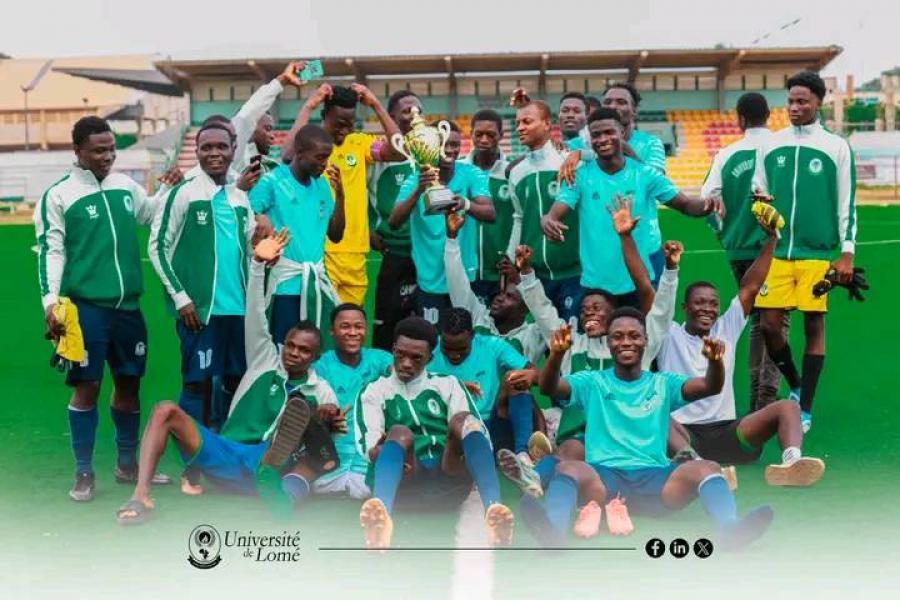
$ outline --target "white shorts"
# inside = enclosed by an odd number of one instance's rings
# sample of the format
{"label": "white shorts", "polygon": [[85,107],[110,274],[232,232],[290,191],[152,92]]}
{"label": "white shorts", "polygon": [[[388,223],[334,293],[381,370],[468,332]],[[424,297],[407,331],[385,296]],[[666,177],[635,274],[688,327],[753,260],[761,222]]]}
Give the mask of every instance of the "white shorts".
{"label": "white shorts", "polygon": [[313,484],[313,491],[317,494],[338,494],[345,495],[353,499],[362,500],[371,496],[371,492],[365,482],[365,475],[347,471],[333,478],[322,479],[316,480]]}

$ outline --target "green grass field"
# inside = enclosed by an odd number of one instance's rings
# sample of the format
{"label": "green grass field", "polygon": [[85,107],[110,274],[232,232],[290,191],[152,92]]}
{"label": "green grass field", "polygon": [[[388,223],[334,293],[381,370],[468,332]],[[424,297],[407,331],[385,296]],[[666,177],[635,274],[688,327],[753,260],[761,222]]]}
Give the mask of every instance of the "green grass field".
{"label": "green grass field", "polygon": [[[0,255],[6,260],[0,371],[0,541],[0,595],[12,598],[91,590],[91,597],[161,596],[222,588],[237,596],[256,592],[261,581],[296,592],[309,585],[341,597],[364,590],[369,598],[395,592],[414,597],[445,597],[464,591],[467,596],[528,597],[545,587],[553,593],[574,589],[604,591],[658,585],[728,589],[731,595],[768,593],[779,596],[795,589],[841,595],[896,581],[900,511],[897,498],[900,457],[900,417],[896,396],[898,373],[896,348],[900,327],[895,308],[900,286],[889,272],[900,267],[900,207],[861,207],[857,263],[866,267],[873,290],[864,304],[850,304],[841,289],[832,294],[827,325],[828,353],[816,403],[814,428],[805,441],[805,453],[825,459],[828,469],[818,487],[797,490],[768,488],[761,479],[764,465],[781,459],[776,443],[767,447],[760,464],[739,468],[739,508],[771,502],[777,518],[766,538],[740,557],[650,561],[642,549],[649,538],[692,540],[712,530],[697,504],[668,520],[635,518],[636,534],[623,540],[602,536],[587,543],[572,542],[584,551],[546,554],[523,550],[535,544],[522,527],[515,541],[521,552],[457,554],[448,550],[393,552],[384,556],[318,549],[325,546],[359,546],[358,502],[314,500],[287,523],[274,521],[257,500],[214,493],[197,498],[182,496],[176,486],[156,489],[157,518],[143,528],[127,529],[117,526],[113,514],[131,491],[113,482],[114,442],[108,411],[102,406],[95,456],[98,492],[93,504],[76,504],[67,497],[73,471],[65,408],[68,396],[62,376],[47,366],[52,347],[44,341],[31,226],[0,227]],[[251,563],[232,548],[215,571],[195,571],[186,562],[188,532],[205,521],[220,529],[252,529],[260,533],[301,532],[303,560],[293,566]],[[154,402],[178,398],[179,356],[173,321],[164,311],[161,287],[149,263],[145,261],[145,294],[142,305],[150,333],[148,370],[141,386],[145,418]],[[664,210],[661,224],[667,238],[681,239],[688,250],[682,263],[681,286],[700,278],[720,283],[724,303],[736,291],[725,258],[704,224]],[[399,514],[395,528],[395,546],[454,546],[456,514]],[[747,373],[738,367],[736,386],[740,411],[746,409]],[[171,447],[160,469],[176,476],[180,469],[176,453]],[[792,333],[796,356],[802,347],[802,325],[797,320]],[[607,545],[636,551],[606,552],[588,550]],[[503,490],[514,509],[518,496],[506,485]],[[739,352],[738,365],[746,364],[746,337]],[[107,398],[111,388],[106,380],[101,397]],[[377,261],[370,262],[373,287]]]}

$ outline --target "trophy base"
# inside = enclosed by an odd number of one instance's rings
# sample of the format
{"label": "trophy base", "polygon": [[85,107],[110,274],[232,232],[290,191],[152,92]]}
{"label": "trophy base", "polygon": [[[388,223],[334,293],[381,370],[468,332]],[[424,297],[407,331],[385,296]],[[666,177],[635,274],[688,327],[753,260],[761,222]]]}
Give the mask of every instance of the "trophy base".
{"label": "trophy base", "polygon": [[442,186],[437,188],[429,189],[425,194],[425,213],[431,215],[444,212],[449,209],[455,207],[457,204],[454,193],[448,188]]}

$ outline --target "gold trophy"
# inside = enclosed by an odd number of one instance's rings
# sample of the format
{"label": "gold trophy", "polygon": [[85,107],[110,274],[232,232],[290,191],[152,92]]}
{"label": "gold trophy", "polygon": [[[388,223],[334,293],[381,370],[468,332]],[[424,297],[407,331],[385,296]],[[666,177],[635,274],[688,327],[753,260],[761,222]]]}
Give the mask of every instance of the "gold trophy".
{"label": "gold trophy", "polygon": [[[414,107],[410,131],[404,136],[396,132],[391,139],[392,146],[401,154],[415,167],[422,169],[426,167],[437,168],[441,159],[446,157],[444,148],[451,131],[448,121],[440,121],[436,127],[427,125],[419,110]],[[441,212],[457,205],[453,191],[435,181],[424,193],[426,214],[433,214]]]}

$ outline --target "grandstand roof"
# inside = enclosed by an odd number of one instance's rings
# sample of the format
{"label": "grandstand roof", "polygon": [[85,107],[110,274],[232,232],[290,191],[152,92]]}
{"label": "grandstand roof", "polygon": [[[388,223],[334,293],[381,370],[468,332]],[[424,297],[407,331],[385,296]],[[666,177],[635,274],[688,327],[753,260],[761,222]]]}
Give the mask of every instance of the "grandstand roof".
{"label": "grandstand roof", "polygon": [[[731,71],[785,67],[821,69],[843,51],[841,47],[833,45],[818,47],[680,49],[606,50],[570,52],[551,52],[411,55],[338,57],[321,57],[325,73],[332,77],[420,76],[442,74],[512,72],[530,71],[534,72],[628,70],[634,75],[641,69],[689,69],[714,68],[726,73]],[[276,76],[293,57],[272,57],[268,58],[213,60],[162,60],[155,63],[156,67],[179,85],[188,89],[194,79],[242,78],[267,79]]]}

